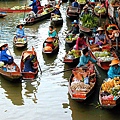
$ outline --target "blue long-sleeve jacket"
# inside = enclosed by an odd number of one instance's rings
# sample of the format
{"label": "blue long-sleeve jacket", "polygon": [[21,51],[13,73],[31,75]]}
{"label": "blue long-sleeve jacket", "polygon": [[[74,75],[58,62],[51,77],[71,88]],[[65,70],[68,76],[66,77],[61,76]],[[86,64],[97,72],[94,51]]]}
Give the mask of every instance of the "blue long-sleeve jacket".
{"label": "blue long-sleeve jacket", "polygon": [[108,78],[114,78],[116,76],[120,76],[120,66],[117,67],[119,68],[116,68],[113,66],[112,65],[109,69],[107,75],[108,73]]}
{"label": "blue long-sleeve jacket", "polygon": [[89,61],[94,62],[92,63],[96,63],[96,60],[92,58],[92,57],[88,55],[89,56],[82,55],[79,60],[79,64],[76,66],[78,67],[86,65]]}
{"label": "blue long-sleeve jacket", "polygon": [[32,62],[31,62],[35,57],[35,55],[32,55],[30,58],[25,60],[24,68],[24,72],[30,72],[28,71],[34,72],[35,71],[32,66]]}
{"label": "blue long-sleeve jacket", "polygon": [[36,0],[33,0],[33,3],[28,6],[32,6],[32,10],[35,14],[39,11],[38,10],[36,3]]}
{"label": "blue long-sleeve jacket", "polygon": [[24,33],[24,29],[22,29],[18,28],[16,34],[17,37],[23,38],[25,35]]}
{"label": "blue long-sleeve jacket", "polygon": [[6,62],[10,61],[8,60],[12,58],[13,57],[9,55],[5,52],[9,49],[7,48],[4,50],[0,51],[0,61]]}

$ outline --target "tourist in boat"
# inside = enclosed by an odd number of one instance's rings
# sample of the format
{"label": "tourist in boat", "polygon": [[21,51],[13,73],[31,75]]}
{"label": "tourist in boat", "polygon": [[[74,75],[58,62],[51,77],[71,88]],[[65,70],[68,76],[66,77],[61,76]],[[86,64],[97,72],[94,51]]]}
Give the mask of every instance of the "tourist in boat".
{"label": "tourist in boat", "polygon": [[74,35],[79,34],[79,28],[77,20],[74,20],[72,23],[73,25],[70,31],[68,32],[71,33]]}
{"label": "tourist in boat", "polygon": [[106,38],[104,33],[104,29],[102,27],[98,27],[97,32],[98,32],[95,36],[95,44],[99,44],[97,45],[101,46],[107,43]]}
{"label": "tourist in boat", "polygon": [[32,50],[33,52],[31,56],[29,53],[24,53],[23,59],[24,61],[24,72],[35,72],[35,68],[34,70],[32,61],[35,57],[35,52],[33,47],[32,46]]}
{"label": "tourist in boat", "polygon": [[113,59],[110,65],[110,67],[107,74],[108,74],[108,78],[113,78],[119,76],[120,76],[120,65],[119,67],[120,61],[117,59]]}
{"label": "tourist in boat", "polygon": [[29,6],[31,7],[32,5],[32,11],[36,14],[38,12],[38,8],[36,4],[36,0],[31,0],[32,2]]}
{"label": "tourist in boat", "polygon": [[53,38],[57,37],[57,33],[55,29],[54,30],[53,26],[49,26],[48,36]]}
{"label": "tourist in boat", "polygon": [[78,0],[74,0],[74,2],[72,2],[72,7],[80,7],[77,1]]}
{"label": "tourist in boat", "polygon": [[10,64],[9,65],[13,63],[13,57],[7,54],[8,46],[7,44],[3,44],[5,45],[1,44],[0,47],[0,61],[4,62],[5,66],[6,64]]}
{"label": "tourist in boat", "polygon": [[61,8],[59,7],[61,6],[57,5],[56,4],[54,13],[51,13],[52,16],[57,15],[59,15],[61,18],[61,13],[59,9]]}
{"label": "tourist in boat", "polygon": [[86,40],[85,42],[84,34],[82,33],[80,33],[79,36],[76,41],[76,46],[75,44],[74,49],[78,50],[82,50],[80,49],[87,47]]}
{"label": "tourist in boat", "polygon": [[89,53],[88,47],[87,47],[82,50],[83,54],[80,58],[79,61],[79,65],[78,63],[77,67],[86,66],[88,65],[89,61],[93,62],[94,63],[98,62],[90,56]]}
{"label": "tourist in boat", "polygon": [[16,38],[23,38],[21,39],[26,40],[26,35],[25,35],[23,26],[25,26],[23,24],[19,23],[17,26]]}

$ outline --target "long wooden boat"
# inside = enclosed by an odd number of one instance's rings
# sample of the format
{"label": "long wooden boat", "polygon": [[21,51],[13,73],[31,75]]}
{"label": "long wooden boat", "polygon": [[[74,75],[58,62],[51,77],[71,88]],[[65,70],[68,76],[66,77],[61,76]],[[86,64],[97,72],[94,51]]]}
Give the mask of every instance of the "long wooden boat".
{"label": "long wooden boat", "polygon": [[63,24],[63,18],[62,17],[56,18],[51,17],[51,24],[53,24],[55,26],[59,26]]}
{"label": "long wooden boat", "polygon": [[[72,66],[76,66],[79,62],[79,59],[81,55],[81,51],[79,50],[74,50],[72,47],[66,54],[63,61],[64,63]],[[76,58],[75,56],[76,54]]]}
{"label": "long wooden boat", "polygon": [[69,19],[74,19],[74,20],[79,18],[80,13],[80,9],[76,7],[68,6],[67,11],[67,17],[71,18]]}
{"label": "long wooden boat", "polygon": [[[1,67],[0,68],[0,74],[6,79],[13,82],[17,82],[21,80],[20,79],[22,76],[20,72],[20,70],[18,66],[14,61],[9,67],[9,65],[5,65]],[[6,43],[5,45],[7,45]]]}
{"label": "long wooden boat", "polygon": [[[112,59],[117,58],[118,58],[118,57],[115,52],[116,51],[111,50],[111,46],[110,48],[109,44],[107,44],[103,46],[101,47],[103,48],[99,48],[99,46],[95,44],[94,43],[94,38],[88,37],[87,39],[87,43],[90,49],[90,54],[93,58],[97,60],[100,59],[100,63],[99,61],[98,66],[104,70],[108,70],[110,66],[109,66],[112,60]],[[90,43],[91,40],[93,40],[92,45]]]}
{"label": "long wooden boat", "polygon": [[[81,68],[83,67],[77,68],[76,69],[72,71],[72,75],[70,77],[68,87],[68,91],[71,97],[71,99],[78,101],[82,101],[81,102],[85,100],[94,92],[96,83],[96,74],[95,69],[93,64],[90,64],[87,69]],[[87,75],[88,77],[86,77]],[[89,76],[88,75],[89,73]]]}
{"label": "long wooden boat", "polygon": [[59,38],[51,38],[49,37],[44,41],[43,46],[43,50],[42,48],[43,53],[48,54],[53,54],[58,52],[59,48]]}
{"label": "long wooden boat", "polygon": [[4,12],[0,12],[0,18],[2,18],[8,15]]}
{"label": "long wooden boat", "polygon": [[[0,12],[1,11],[9,13],[17,13],[26,12],[30,12],[32,9],[31,8],[27,9],[17,9],[5,8],[0,8]],[[40,10],[44,9],[43,8],[43,6],[38,9]]]}
{"label": "long wooden boat", "polygon": [[120,88],[119,90],[120,83],[119,85],[120,81],[119,77],[115,77],[114,79],[107,79],[107,81],[104,81],[101,86],[100,88],[99,95],[99,100],[100,104],[103,108],[110,109],[116,106],[120,103]]}
{"label": "long wooden boat", "polygon": [[[53,7],[48,7],[50,8],[46,8],[44,11],[40,11],[39,15],[38,13],[36,17],[32,17],[32,19],[29,15],[27,16],[29,17],[25,18],[24,23],[26,25],[32,25],[45,19],[49,19],[51,17],[51,13],[54,12],[55,8]],[[46,11],[46,12],[45,13],[45,11]]]}
{"label": "long wooden boat", "polygon": [[13,41],[13,45],[17,48],[21,48],[26,47],[28,42],[27,40],[28,39],[24,40],[21,38],[16,38],[16,36],[14,36]]}
{"label": "long wooden boat", "polygon": [[24,59],[24,53],[30,54],[30,55],[34,52],[31,50],[32,51],[28,50],[30,51],[23,51],[22,54],[20,66],[20,70],[22,74],[22,78],[28,80],[32,80],[36,78],[34,77],[36,77],[38,73],[38,69],[39,63],[38,61],[36,51],[35,54],[35,58],[36,58],[33,62],[33,68],[35,68],[35,72],[24,72],[24,62],[23,57]]}
{"label": "long wooden boat", "polygon": [[[105,26],[105,32],[106,38],[109,42],[111,46],[112,47],[116,47],[117,43],[116,45],[116,40],[114,35],[114,40],[112,40],[111,41],[110,36],[114,30],[118,30],[119,32],[119,29],[117,25],[115,24],[108,24],[106,25]],[[118,40],[118,47],[120,47],[120,42]],[[109,30],[109,28],[110,28],[110,29]]]}

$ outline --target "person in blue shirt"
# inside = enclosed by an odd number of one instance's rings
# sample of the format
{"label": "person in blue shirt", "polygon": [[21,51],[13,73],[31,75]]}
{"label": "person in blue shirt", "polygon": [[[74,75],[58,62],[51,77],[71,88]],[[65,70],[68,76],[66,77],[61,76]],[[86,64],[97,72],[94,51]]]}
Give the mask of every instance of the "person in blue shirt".
{"label": "person in blue shirt", "polygon": [[35,57],[35,52],[33,47],[32,50],[33,51],[32,55],[28,53],[24,53],[24,58],[23,56],[24,64],[24,72],[35,72],[35,68],[34,70],[32,61]]}
{"label": "person in blue shirt", "polygon": [[56,8],[54,12],[55,13],[51,13],[52,16],[57,15],[59,15],[61,18],[61,13],[59,9],[61,8],[59,7],[61,6],[57,5],[54,7]]}
{"label": "person in blue shirt", "polygon": [[120,65],[119,67],[120,61],[117,59],[113,59],[110,65],[110,67],[107,74],[108,74],[108,78],[113,78],[119,76],[120,76]]}
{"label": "person in blue shirt", "polygon": [[33,1],[29,6],[31,7],[32,5],[32,11],[36,14],[38,11],[38,7],[36,3],[36,0],[30,0]]}
{"label": "person in blue shirt", "polygon": [[24,38],[25,41],[26,39],[26,38],[23,27],[24,25],[20,23],[17,25],[17,29],[16,36],[18,38]]}
{"label": "person in blue shirt", "polygon": [[86,48],[82,50],[83,54],[80,58],[79,61],[79,65],[78,63],[77,67],[86,66],[88,63],[90,61],[94,63],[98,62],[90,56],[89,53],[88,47],[86,47]]}
{"label": "person in blue shirt", "polygon": [[77,1],[78,0],[74,0],[74,2],[72,2],[72,7],[79,7],[79,5]]}
{"label": "person in blue shirt", "polygon": [[53,26],[49,26],[48,36],[53,38],[56,37],[57,37],[57,33],[55,29],[53,29]]}
{"label": "person in blue shirt", "polygon": [[4,64],[9,64],[9,65],[13,63],[13,57],[7,54],[8,46],[8,44],[4,44],[3,46],[3,43],[0,47],[0,61],[4,62]]}

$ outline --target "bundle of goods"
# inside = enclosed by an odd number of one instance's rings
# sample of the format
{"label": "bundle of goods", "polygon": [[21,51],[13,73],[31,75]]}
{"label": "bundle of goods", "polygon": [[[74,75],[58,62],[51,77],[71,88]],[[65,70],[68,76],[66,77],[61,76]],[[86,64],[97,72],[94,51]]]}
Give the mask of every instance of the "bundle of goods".
{"label": "bundle of goods", "polygon": [[94,51],[93,54],[97,59],[103,62],[106,62],[111,61],[115,58],[113,57],[112,57],[110,52],[108,51]]}
{"label": "bundle of goods", "polygon": [[18,42],[25,43],[26,41],[25,42],[26,38],[17,38],[17,42],[16,40],[17,44]]}
{"label": "bundle of goods", "polygon": [[94,11],[99,14],[106,13],[106,9],[103,4],[99,4],[99,3],[95,6]]}
{"label": "bundle of goods", "polygon": [[81,52],[82,51],[73,49],[69,51],[66,57],[67,59],[71,59],[78,58],[81,56]]}
{"label": "bundle of goods", "polygon": [[71,83],[71,90],[75,93],[77,94],[83,92],[87,94],[93,87],[95,84],[95,78],[94,80],[95,76],[94,66],[95,65],[91,64],[87,67],[86,71],[85,69],[80,67],[81,68],[77,68],[74,70],[72,72],[74,76]]}
{"label": "bundle of goods", "polygon": [[31,7],[25,6],[15,6],[10,9],[12,10],[26,10],[24,9],[28,10],[26,9],[31,9]]}
{"label": "bundle of goods", "polygon": [[52,20],[57,21],[57,20],[61,20],[62,18],[58,15],[56,14],[52,16]]}
{"label": "bundle of goods", "polygon": [[103,100],[117,100],[120,96],[120,78],[118,77],[113,77],[115,78],[111,79],[110,78],[105,82],[102,84],[100,92],[101,98]]}
{"label": "bundle of goods", "polygon": [[77,39],[79,35],[78,34],[74,35],[73,34],[69,34],[66,38],[66,41],[72,41],[77,40]]}

